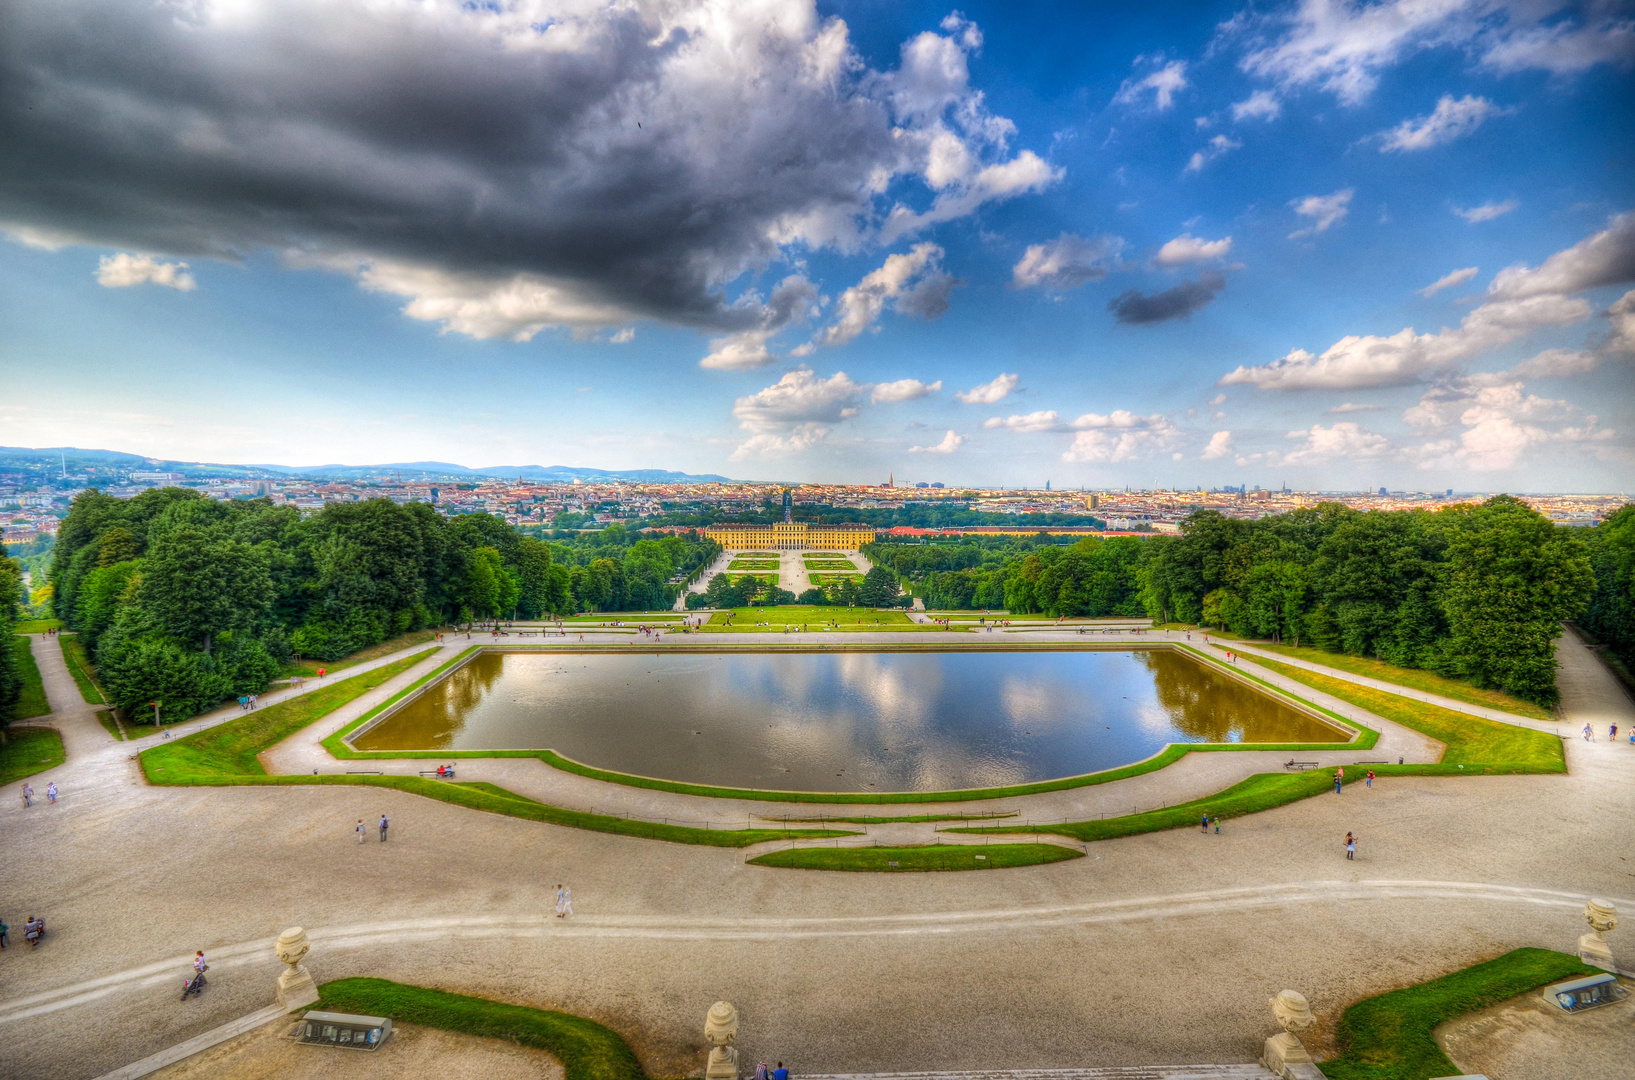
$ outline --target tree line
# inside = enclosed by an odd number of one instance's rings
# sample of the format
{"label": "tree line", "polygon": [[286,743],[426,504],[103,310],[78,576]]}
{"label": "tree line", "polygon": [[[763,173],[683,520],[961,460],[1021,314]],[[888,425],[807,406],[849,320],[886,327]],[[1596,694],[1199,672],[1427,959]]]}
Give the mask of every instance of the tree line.
{"label": "tree line", "polygon": [[1043,542],[1016,546],[875,544],[869,557],[900,572],[932,608],[1008,608],[1012,613],[1085,616],[1147,615],[1158,621],[1223,628],[1237,634],[1371,657],[1465,679],[1547,705],[1555,702],[1554,644],[1561,622],[1591,610],[1610,638],[1628,643],[1635,612],[1630,600],[1631,550],[1635,548],[1635,522],[1628,507],[1594,531],[1558,527],[1515,498],[1500,495],[1482,503],[1430,511],[1366,512],[1330,503],[1246,522],[1206,510],[1191,514],[1175,537],[1085,539],[1067,546]]}
{"label": "tree line", "polygon": [[688,594],[685,603],[689,610],[704,608],[732,608],[750,606],[801,605],[881,608],[907,605],[912,602],[911,596],[902,593],[898,575],[885,567],[875,566],[864,575],[861,582],[853,581],[853,575],[845,575],[839,583],[826,586],[812,586],[797,595],[751,573],[739,574],[720,573],[711,579],[702,592]]}
{"label": "tree line", "polygon": [[679,589],[672,579],[712,558],[717,546],[698,537],[639,538],[618,528],[563,544],[523,536],[501,518],[482,513],[445,518],[427,504],[400,505],[384,499],[332,504],[309,516],[266,500],[216,501],[190,489],[165,487],[123,501],[89,489],[76,497],[59,531],[51,572],[55,614],[82,637],[115,704],[128,711],[158,700],[171,718],[192,715],[229,698],[262,691],[293,655],[330,661],[412,630],[489,618],[533,618],[576,611],[668,607]]}

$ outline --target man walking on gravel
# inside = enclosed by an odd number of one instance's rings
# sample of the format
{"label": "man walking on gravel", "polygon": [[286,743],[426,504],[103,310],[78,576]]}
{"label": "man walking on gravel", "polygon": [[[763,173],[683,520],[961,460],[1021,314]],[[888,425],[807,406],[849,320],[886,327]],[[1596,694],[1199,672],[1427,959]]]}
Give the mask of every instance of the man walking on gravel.
{"label": "man walking on gravel", "polygon": [[385,843],[388,837],[389,817],[383,813],[378,824],[380,842]]}

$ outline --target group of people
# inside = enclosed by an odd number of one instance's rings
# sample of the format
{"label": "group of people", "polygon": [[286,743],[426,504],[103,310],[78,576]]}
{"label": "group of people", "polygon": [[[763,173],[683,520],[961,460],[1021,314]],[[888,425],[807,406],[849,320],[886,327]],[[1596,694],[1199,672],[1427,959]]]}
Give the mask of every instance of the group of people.
{"label": "group of people", "polygon": [[[1584,741],[1594,741],[1594,731],[1590,723],[1586,723],[1582,730]],[[1618,735],[1618,725],[1615,723],[1610,725],[1608,735],[1609,741],[1616,742]],[[1631,745],[1635,745],[1635,727],[1628,731],[1628,740]]]}
{"label": "group of people", "polygon": [[[25,924],[25,939],[31,947],[35,947],[43,937],[45,933],[45,919],[30,915]],[[0,950],[9,947],[10,943],[9,935],[10,926],[0,919]]]}
{"label": "group of people", "polygon": [[[383,843],[387,841],[390,822],[389,818],[384,812],[378,820],[379,841]],[[355,830],[359,844],[365,844],[369,830],[363,818],[358,820]]]}
{"label": "group of people", "polygon": [[555,913],[557,918],[566,918],[572,915],[572,893],[571,888],[558,883],[556,894]]}
{"label": "group of people", "polygon": [[754,1075],[754,1080],[788,1080],[788,1070],[780,1060],[774,1068],[769,1067],[768,1062],[762,1061],[757,1065]]}
{"label": "group of people", "polygon": [[256,708],[258,704],[259,695],[255,694],[243,695],[237,699],[241,709],[247,711]]}
{"label": "group of people", "polygon": [[[32,808],[35,790],[29,782],[25,781],[22,785],[21,796],[24,809]],[[59,790],[55,782],[51,781],[47,785],[45,793],[49,804],[54,805],[58,799]]]}

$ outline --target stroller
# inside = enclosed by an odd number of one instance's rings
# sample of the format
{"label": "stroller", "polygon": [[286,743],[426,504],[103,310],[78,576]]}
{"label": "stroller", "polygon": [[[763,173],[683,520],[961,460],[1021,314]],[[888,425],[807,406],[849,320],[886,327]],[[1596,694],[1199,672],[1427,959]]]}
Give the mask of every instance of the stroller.
{"label": "stroller", "polygon": [[196,971],[194,975],[189,979],[184,980],[184,987],[181,1000],[185,1002],[189,996],[194,996],[200,994],[207,983],[204,972],[208,970],[208,964]]}

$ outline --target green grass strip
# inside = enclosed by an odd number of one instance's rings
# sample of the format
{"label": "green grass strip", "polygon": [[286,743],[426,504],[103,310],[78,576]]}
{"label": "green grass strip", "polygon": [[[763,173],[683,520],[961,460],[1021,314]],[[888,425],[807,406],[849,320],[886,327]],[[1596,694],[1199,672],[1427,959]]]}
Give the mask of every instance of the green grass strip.
{"label": "green grass strip", "polygon": [[773,840],[800,837],[830,837],[856,835],[846,830],[736,829],[693,828],[569,810],[536,802],[492,786],[457,785],[425,777],[349,775],[267,775],[258,755],[336,709],[390,680],[437,651],[431,649],[243,716],[170,743],[148,749],[139,758],[149,783],[168,786],[339,785],[386,787],[477,810],[577,828],[629,836],[722,847],[740,847]]}
{"label": "green grass strip", "polygon": [[1431,981],[1369,998],[1346,1009],[1336,1033],[1341,1055],[1318,1066],[1328,1080],[1425,1080],[1456,1075],[1461,1071],[1440,1049],[1431,1035],[1435,1027],[1459,1016],[1479,1010],[1555,982],[1600,973],[1572,956],[1543,949],[1523,948]]}
{"label": "green grass strip", "polygon": [[788,817],[763,818],[787,823],[791,822],[812,823],[836,822],[854,824],[935,823],[995,820],[1016,817],[1020,812],[1013,810],[989,813],[963,814],[944,814],[901,816],[851,816],[845,817],[825,816],[800,818]]}
{"label": "green grass strip", "polygon": [[562,1012],[532,1008],[372,978],[348,978],[325,983],[320,987],[321,999],[316,1008],[329,1011],[386,1017],[400,1022],[504,1041],[548,1052],[563,1062],[567,1080],[645,1080],[645,1073],[625,1040],[612,1030],[589,1019]]}
{"label": "green grass strip", "polygon": [[14,626],[14,632],[20,634],[39,634],[49,630],[61,629],[62,621],[54,619],[18,620]]}
{"label": "green grass strip", "polygon": [[75,634],[60,634],[58,638],[66,665],[86,703],[97,705],[107,704],[106,699],[96,684],[94,677],[94,667],[86,653],[84,645]]}
{"label": "green grass strip", "polygon": [[920,872],[994,869],[1046,864],[1083,857],[1083,852],[1055,844],[1035,843],[988,845],[933,845],[906,847],[878,847],[834,848],[812,847],[786,849],[751,858],[748,863],[769,867],[856,872]]}
{"label": "green grass strip", "polygon": [[1445,764],[1483,764],[1501,762],[1527,766],[1520,771],[1545,772],[1566,772],[1566,765],[1559,735],[1460,713],[1384,691],[1257,657],[1256,662],[1283,676],[1350,703],[1444,743],[1448,747],[1441,760]]}
{"label": "green grass strip", "polygon": [[3,734],[4,742],[0,744],[0,786],[7,785],[39,772],[57,767],[65,761],[65,755],[60,735],[54,728],[38,726],[25,726],[6,729]]}
{"label": "green grass strip", "polygon": [[126,737],[112,711],[108,709],[101,709],[96,711],[96,716],[99,722],[116,741],[123,741]]}
{"label": "green grass strip", "polygon": [[51,709],[43,684],[42,677],[31,650],[30,638],[20,635],[15,635],[13,643],[19,672],[22,679],[21,695],[11,716],[11,720],[22,720],[49,714]]}

